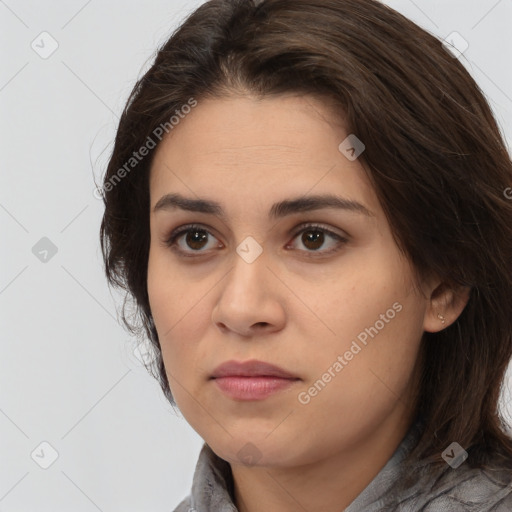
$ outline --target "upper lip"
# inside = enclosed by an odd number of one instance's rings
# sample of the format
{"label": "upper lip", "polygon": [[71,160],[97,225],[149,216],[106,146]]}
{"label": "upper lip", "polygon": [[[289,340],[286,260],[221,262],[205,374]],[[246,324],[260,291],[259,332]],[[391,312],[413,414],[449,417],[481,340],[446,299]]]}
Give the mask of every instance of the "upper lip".
{"label": "upper lip", "polygon": [[253,377],[262,376],[276,377],[290,379],[299,379],[296,376],[277,366],[264,362],[256,360],[252,360],[244,362],[240,362],[233,360],[222,363],[216,368],[212,374],[211,378],[217,378],[231,376]]}

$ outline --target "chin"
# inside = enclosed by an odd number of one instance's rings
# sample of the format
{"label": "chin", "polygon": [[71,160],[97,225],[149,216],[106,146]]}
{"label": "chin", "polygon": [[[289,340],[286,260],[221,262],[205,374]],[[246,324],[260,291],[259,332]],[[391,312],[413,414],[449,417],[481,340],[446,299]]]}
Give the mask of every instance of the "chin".
{"label": "chin", "polygon": [[206,441],[209,446],[218,456],[232,464],[244,466],[265,467],[279,467],[294,466],[299,462],[297,458],[297,444],[283,442],[283,439],[273,433],[268,437],[268,431],[263,434],[255,435],[248,433],[241,435],[227,436],[221,440]]}

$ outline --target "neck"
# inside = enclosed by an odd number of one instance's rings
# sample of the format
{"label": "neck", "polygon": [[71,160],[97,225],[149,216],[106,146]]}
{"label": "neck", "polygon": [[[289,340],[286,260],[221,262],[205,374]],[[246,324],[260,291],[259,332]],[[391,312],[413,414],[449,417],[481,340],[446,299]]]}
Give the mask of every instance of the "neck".
{"label": "neck", "polygon": [[267,467],[231,465],[233,475],[235,504],[239,512],[291,512],[302,511],[329,512],[345,510],[370,483],[389,460],[410,428],[412,421],[411,415],[404,416],[404,411],[402,407],[391,415],[366,437],[350,447],[332,453],[309,464],[293,467],[283,467],[277,466]]}

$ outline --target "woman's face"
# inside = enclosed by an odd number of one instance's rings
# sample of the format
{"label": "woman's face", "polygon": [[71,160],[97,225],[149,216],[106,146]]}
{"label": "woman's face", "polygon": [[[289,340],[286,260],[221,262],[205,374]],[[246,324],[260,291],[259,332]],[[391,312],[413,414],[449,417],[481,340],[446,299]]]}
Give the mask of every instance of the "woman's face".
{"label": "woman's face", "polygon": [[[259,100],[243,97],[200,101],[160,144],[152,166],[150,180],[151,213],[150,218],[151,241],[148,266],[148,294],[171,390],[182,415],[218,455],[233,463],[250,461],[254,464],[283,467],[309,463],[335,452],[351,451],[375,432],[401,432],[412,419],[412,395],[419,344],[424,330],[436,330],[429,302],[413,285],[411,266],[399,251],[393,239],[386,218],[357,158],[344,141],[349,134],[334,120],[331,108],[316,98],[289,95]],[[229,361],[259,360],[279,366],[297,378],[269,395],[227,394],[211,376],[220,364]],[[193,211],[167,205],[153,211],[166,194],[178,194],[188,200],[215,201],[223,212]],[[306,207],[301,202],[327,195],[359,203],[360,207]],[[178,236],[170,247],[165,244],[175,230],[191,223],[196,227]]]}

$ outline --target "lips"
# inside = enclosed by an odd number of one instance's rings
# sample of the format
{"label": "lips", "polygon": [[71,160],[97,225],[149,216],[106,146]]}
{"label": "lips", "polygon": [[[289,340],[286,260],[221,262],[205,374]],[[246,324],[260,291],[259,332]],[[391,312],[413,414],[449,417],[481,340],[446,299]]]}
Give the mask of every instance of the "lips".
{"label": "lips", "polygon": [[252,360],[247,362],[229,361],[221,364],[213,373],[210,379],[224,395],[233,400],[238,401],[247,401],[264,400],[281,391],[289,390],[295,383],[301,379],[287,371],[277,366],[257,360]]}
{"label": "lips", "polygon": [[284,379],[297,380],[300,378],[277,366],[257,360],[253,360],[242,362],[232,360],[224,363],[217,367],[212,374],[211,379],[226,377],[271,377]]}

